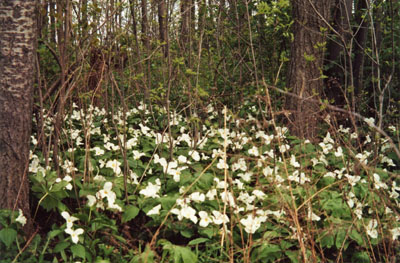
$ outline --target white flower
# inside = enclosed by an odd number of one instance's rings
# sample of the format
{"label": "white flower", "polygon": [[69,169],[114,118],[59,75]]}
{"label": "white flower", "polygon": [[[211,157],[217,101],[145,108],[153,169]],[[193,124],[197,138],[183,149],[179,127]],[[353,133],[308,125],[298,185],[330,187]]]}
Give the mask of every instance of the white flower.
{"label": "white flower", "polygon": [[321,218],[318,216],[313,212],[312,211],[312,210],[309,206],[308,213],[308,218],[312,220],[313,221],[320,221]]}
{"label": "white flower", "polygon": [[133,159],[136,160],[140,159],[141,156],[145,156],[145,154],[143,153],[138,152],[140,151],[134,150],[132,151],[133,155]]}
{"label": "white flower", "polygon": [[343,156],[343,151],[341,147],[340,146],[336,149],[338,150],[334,153],[336,157],[339,157]]}
{"label": "white flower", "polygon": [[248,152],[249,154],[257,157],[258,155],[259,157],[259,152],[257,147],[255,146],[252,147],[252,148],[248,150]]}
{"label": "white flower", "polygon": [[146,188],[141,190],[142,191],[138,192],[146,197],[150,197],[155,198],[161,197],[158,194],[158,193],[161,188],[161,183],[159,179],[156,179],[156,184],[151,184],[153,183],[149,182],[147,187]]}
{"label": "white flower", "polygon": [[119,175],[121,173],[121,169],[120,167],[121,163],[118,160],[114,159],[115,160],[111,160],[106,163],[106,167],[109,168],[111,168],[115,174]]}
{"label": "white flower", "polygon": [[136,137],[134,138],[129,139],[126,143],[126,147],[128,150],[132,148],[132,147],[137,145],[137,143],[138,139]]}
{"label": "white flower", "polygon": [[203,193],[197,192],[192,193],[190,196],[189,196],[191,200],[198,203],[200,202],[204,202],[205,200],[205,195]]}
{"label": "white flower", "polygon": [[195,214],[196,214],[196,210],[189,206],[185,204],[184,203],[182,207],[180,210],[176,208],[172,209],[171,212],[172,213],[177,215],[178,219],[179,220],[183,220],[181,219],[185,218],[189,219],[196,224],[198,220],[198,219]]}
{"label": "white flower", "polygon": [[367,234],[372,238],[376,238],[378,237],[378,233],[376,229],[376,228],[378,224],[377,220],[375,219],[371,219],[366,229],[367,230]]}
{"label": "white flower", "polygon": [[256,217],[252,214],[251,214],[246,217],[248,218],[244,218],[240,220],[240,223],[245,226],[245,231],[250,234],[254,234],[261,225],[261,221]]}
{"label": "white flower", "polygon": [[78,169],[74,167],[74,166],[73,162],[69,161],[70,160],[65,160],[63,165],[62,166],[62,167],[68,175],[69,174],[72,173],[74,171],[78,171]]}
{"label": "white flower", "polygon": [[246,182],[250,182],[251,180],[251,178],[253,174],[252,172],[247,172],[243,173],[239,173],[238,176],[243,180]]}
{"label": "white flower", "polygon": [[370,117],[372,118],[364,118],[364,120],[369,126],[373,127],[375,122],[374,118]]}
{"label": "white flower", "polygon": [[241,171],[246,172],[247,168],[246,162],[244,158],[240,158],[237,162],[232,165],[232,170],[234,171],[239,170],[243,170]]}
{"label": "white flower", "polygon": [[266,198],[266,197],[265,193],[259,190],[253,190],[252,194],[258,198],[258,199],[262,200]]}
{"label": "white flower", "polygon": [[199,214],[200,220],[199,225],[202,227],[207,227],[212,221],[212,220],[208,214],[208,213],[204,211],[200,211]]}
{"label": "white flower", "polygon": [[113,203],[108,202],[108,208],[111,209],[115,209],[119,211],[120,212],[122,212],[122,208],[117,204],[113,202]]}
{"label": "white flower", "polygon": [[264,176],[267,177],[273,174],[274,170],[268,166],[264,168],[263,171]]}
{"label": "white flower", "polygon": [[333,145],[329,143],[327,144],[323,142],[322,142],[320,143],[319,144],[319,145],[322,149],[324,154],[328,154],[331,149],[333,149]]}
{"label": "white flower", "polygon": [[352,176],[348,174],[343,175],[347,178],[351,186],[354,186],[359,180],[360,182],[361,177],[357,175],[358,176]]}
{"label": "white flower", "polygon": [[97,200],[95,196],[91,195],[87,195],[88,203],[87,203],[89,207],[91,207],[95,204]]}
{"label": "white flower", "polygon": [[84,233],[84,230],[81,228],[77,228],[79,229],[74,230],[70,228],[68,228],[64,231],[71,236],[72,242],[76,244],[77,242],[78,244],[79,239],[79,235]]}
{"label": "white flower", "polygon": [[282,154],[283,153],[290,149],[290,145],[286,144],[281,145],[279,146],[279,150]]}
{"label": "white flower", "polygon": [[74,220],[75,221],[79,219],[73,216],[69,216],[71,215],[67,212],[65,211],[61,213],[62,217],[66,220],[67,229],[68,229],[72,228],[73,224]]}
{"label": "white flower", "polygon": [[108,202],[112,204],[114,203],[116,198],[116,194],[112,191],[112,183],[110,182],[106,182],[103,187],[103,189],[98,192],[98,194],[100,197],[100,199],[107,197]]}
{"label": "white flower", "polygon": [[380,181],[380,176],[378,174],[374,173],[373,175],[374,181],[374,185],[376,189],[384,188],[382,189],[388,189],[388,186],[384,183]]}
{"label": "white flower", "polygon": [[334,141],[331,137],[331,136],[329,132],[328,131],[323,141],[325,144],[333,144],[334,142]]}
{"label": "white flower", "polygon": [[21,209],[19,209],[19,214],[17,218],[16,217],[16,222],[18,222],[23,226],[26,224],[27,220],[25,216],[24,217],[23,213]]}
{"label": "white flower", "polygon": [[218,163],[217,166],[218,169],[228,169],[229,167],[227,163],[225,162],[223,158],[220,158]]}
{"label": "white flower", "polygon": [[178,162],[181,163],[187,163],[187,157],[182,155],[181,154],[178,158]]}
{"label": "white flower", "polygon": [[[68,175],[64,177],[63,180],[67,182],[68,182],[72,181],[72,177]],[[71,183],[69,183],[64,187],[68,190],[72,190],[73,187]]]}
{"label": "white flower", "polygon": [[297,162],[295,157],[296,156],[292,155],[291,156],[290,164],[294,167],[300,167],[300,166],[299,162]]}
{"label": "white flower", "polygon": [[392,240],[396,240],[398,237],[399,235],[400,237],[400,227],[396,227],[398,228],[391,229],[390,231],[392,235]]}
{"label": "white flower", "polygon": [[212,211],[213,216],[212,217],[213,222],[218,225],[229,222],[229,219],[226,214],[223,214],[218,211],[214,210],[215,211]]}
{"label": "white flower", "polygon": [[231,192],[227,192],[223,191],[225,192],[220,193],[221,200],[225,203],[231,205],[229,206],[234,207],[236,206],[234,198],[232,193]]}
{"label": "white flower", "polygon": [[104,150],[99,147],[95,146],[97,147],[95,147],[91,149],[95,151],[95,156],[100,156],[104,154],[106,152]]}
{"label": "white flower", "polygon": [[206,193],[206,197],[210,200],[215,200],[215,198],[217,194],[217,190],[216,189],[212,189],[210,190]]}
{"label": "white flower", "polygon": [[160,204],[156,206],[152,208],[152,209],[147,212],[147,216],[154,215],[159,215],[161,207],[161,204]]}
{"label": "white flower", "polygon": [[188,153],[191,158],[196,161],[200,161],[200,156],[198,152],[194,150],[190,150],[192,151],[188,151],[190,152]]}

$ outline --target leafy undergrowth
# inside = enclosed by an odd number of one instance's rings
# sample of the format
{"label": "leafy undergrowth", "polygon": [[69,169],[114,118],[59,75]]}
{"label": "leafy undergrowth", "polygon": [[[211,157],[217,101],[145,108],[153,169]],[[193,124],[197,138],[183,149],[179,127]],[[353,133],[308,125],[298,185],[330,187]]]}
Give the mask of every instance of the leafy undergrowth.
{"label": "leafy undergrowth", "polygon": [[[84,111],[76,108],[65,119],[59,158],[60,178],[52,167],[51,151],[46,158],[35,138],[29,168],[32,194],[36,197],[35,219],[41,230],[25,248],[19,227],[24,223],[22,213],[2,213],[0,217],[4,228],[0,231],[1,251],[10,251],[1,255],[2,262],[124,262],[303,262],[394,262],[399,251],[400,221],[399,196],[400,190],[399,161],[385,138],[380,138],[371,130],[356,133],[350,129],[342,127],[335,130],[328,120],[326,131],[317,144],[290,136],[286,127],[277,127],[272,120],[266,125],[258,125],[255,106],[247,105],[237,114],[233,115],[225,110],[219,113],[210,106],[204,122],[197,118],[185,119],[180,113],[173,113],[168,117],[164,109],[154,109],[153,114],[141,107],[109,116],[104,109],[90,108]],[[389,126],[388,131],[394,139],[400,134],[395,127]],[[46,134],[50,135],[52,119],[47,117]]]}

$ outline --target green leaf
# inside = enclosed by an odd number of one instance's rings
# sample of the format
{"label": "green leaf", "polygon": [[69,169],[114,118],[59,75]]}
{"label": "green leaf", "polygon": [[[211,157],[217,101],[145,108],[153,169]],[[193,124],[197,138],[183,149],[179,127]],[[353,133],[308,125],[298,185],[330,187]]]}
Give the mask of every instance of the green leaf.
{"label": "green leaf", "polygon": [[58,253],[65,250],[70,244],[69,242],[61,242],[59,243],[55,246],[55,247],[53,251],[54,253]]}
{"label": "green leaf", "polygon": [[175,255],[179,254],[178,255],[178,257],[180,256],[183,262],[184,263],[196,263],[197,261],[197,256],[192,252],[190,248],[179,246],[174,246],[175,251]]}
{"label": "green leaf", "polygon": [[320,241],[321,247],[324,248],[331,248],[334,244],[335,243],[334,240],[334,235],[330,234],[325,232],[322,237]]}
{"label": "green leaf", "polygon": [[193,235],[193,231],[189,228],[185,228],[187,229],[184,229],[180,231],[181,235],[187,238],[191,238]]}
{"label": "green leaf", "polygon": [[140,210],[138,207],[134,206],[128,206],[125,210],[122,216],[122,223],[123,223],[127,222],[131,220],[137,216]]}
{"label": "green leaf", "polygon": [[363,246],[365,245],[364,241],[361,234],[355,229],[352,229],[352,230],[349,235],[352,240],[356,241],[358,245]]}
{"label": "green leaf", "polygon": [[5,244],[7,248],[16,240],[17,235],[17,231],[11,228],[5,228],[0,231],[0,240]]}
{"label": "green leaf", "polygon": [[370,258],[367,252],[363,251],[364,252],[357,252],[353,254],[352,258],[352,262],[365,263],[369,263],[370,261],[371,263]]}
{"label": "green leaf", "polygon": [[85,251],[85,247],[79,244],[78,244],[71,246],[71,250],[73,254],[76,257],[77,256],[84,259],[86,258],[85,253],[86,255]]}
{"label": "green leaf", "polygon": [[339,229],[336,235],[336,238],[335,245],[337,249],[340,249],[346,237],[346,231],[343,229]]}
{"label": "green leaf", "polygon": [[192,240],[187,244],[190,245],[196,245],[202,243],[204,243],[210,241],[210,239],[206,238],[197,238]]}

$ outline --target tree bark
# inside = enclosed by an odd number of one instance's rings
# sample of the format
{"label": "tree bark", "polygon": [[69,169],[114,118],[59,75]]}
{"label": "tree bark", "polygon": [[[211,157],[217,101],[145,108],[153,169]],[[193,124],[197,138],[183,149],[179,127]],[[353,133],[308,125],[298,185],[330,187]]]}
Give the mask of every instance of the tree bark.
{"label": "tree bark", "polygon": [[352,11],[352,0],[337,0],[337,2],[333,14],[333,27],[338,35],[332,35],[327,45],[327,59],[326,63],[329,67],[325,74],[328,77],[327,82],[327,89],[325,93],[330,100],[334,99],[334,104],[338,106],[342,106],[346,105],[343,86],[344,87],[351,85],[351,82],[346,83],[347,77],[351,72],[350,67],[351,57],[348,56],[349,52],[348,47],[352,35],[351,31],[350,23]]}
{"label": "tree bark", "polygon": [[168,57],[168,53],[169,49],[168,45],[167,36],[167,10],[165,0],[159,0],[158,7],[158,14],[159,26],[160,42],[162,43],[163,47],[163,49],[164,57]]}
{"label": "tree bark", "polygon": [[[355,18],[357,25],[354,38],[355,38],[354,49],[353,71],[354,93],[354,97],[357,98],[361,91],[363,87],[363,72],[365,56],[365,50],[368,31],[368,21],[366,17],[366,12],[367,7],[366,0],[358,0],[356,9]],[[355,109],[355,105],[353,105],[353,112]]]}
{"label": "tree bark", "polygon": [[327,28],[326,22],[330,22],[331,10],[335,0],[292,0],[292,8],[294,23],[293,29],[294,39],[291,45],[291,57],[289,67],[287,84],[290,90],[302,99],[288,96],[285,107],[292,111],[292,115],[289,126],[292,133],[300,138],[314,139],[317,134],[317,118],[321,109],[318,104],[309,102],[303,99],[309,98],[318,99],[322,91],[323,85],[322,73],[324,50],[323,45],[326,39],[323,28]]}
{"label": "tree bark", "polygon": [[36,43],[36,0],[2,0],[0,4],[0,197],[0,208],[16,210],[21,209],[28,220],[24,230],[29,234],[32,230],[32,224],[30,215],[28,173],[29,152],[32,118],[35,63],[34,58]]}

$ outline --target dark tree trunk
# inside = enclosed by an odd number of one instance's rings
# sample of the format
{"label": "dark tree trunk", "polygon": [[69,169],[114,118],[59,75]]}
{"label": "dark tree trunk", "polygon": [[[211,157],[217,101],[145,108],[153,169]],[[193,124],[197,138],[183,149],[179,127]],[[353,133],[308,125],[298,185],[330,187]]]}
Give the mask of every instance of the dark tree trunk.
{"label": "dark tree trunk", "polygon": [[314,139],[317,134],[317,119],[320,111],[320,107],[318,103],[313,103],[303,99],[311,99],[318,100],[322,91],[323,85],[322,73],[323,61],[323,46],[317,47],[326,41],[325,32],[321,32],[321,28],[328,28],[322,18],[326,21],[330,21],[331,11],[335,0],[292,0],[292,8],[294,23],[293,29],[294,39],[291,45],[291,56],[288,74],[288,86],[291,92],[299,97],[287,97],[286,106],[292,113],[291,122],[289,126],[292,133],[302,138]]}
{"label": "dark tree trunk", "polygon": [[15,0],[13,1],[0,1],[0,197],[0,208],[16,210],[21,209],[27,218],[25,230],[28,234],[32,232],[32,224],[30,215],[28,173],[28,169],[32,115],[35,64],[36,28],[36,0]]}
{"label": "dark tree trunk", "polygon": [[332,32],[332,35],[327,45],[327,59],[328,69],[325,74],[328,78],[326,82],[327,88],[325,93],[330,100],[334,100],[334,105],[342,106],[346,104],[344,94],[345,90],[342,88],[351,85],[351,81],[346,83],[347,77],[351,72],[350,68],[351,57],[348,56],[348,45],[352,35],[350,31],[350,17],[352,14],[352,0],[337,0],[337,2],[333,14],[333,27],[336,32]]}
{"label": "dark tree trunk", "polygon": [[163,47],[163,52],[165,57],[168,57],[168,49],[169,51],[167,36],[167,12],[165,0],[159,0],[158,7],[158,14],[159,26],[160,42],[162,43]]}
{"label": "dark tree trunk", "polygon": [[[367,5],[365,0],[358,0],[357,4],[355,17],[357,26],[355,29],[354,53],[353,68],[354,95],[356,99],[362,90],[363,86],[363,73],[366,43],[368,30],[368,20],[366,15],[366,11]],[[356,101],[353,106],[353,112],[355,108]]]}

